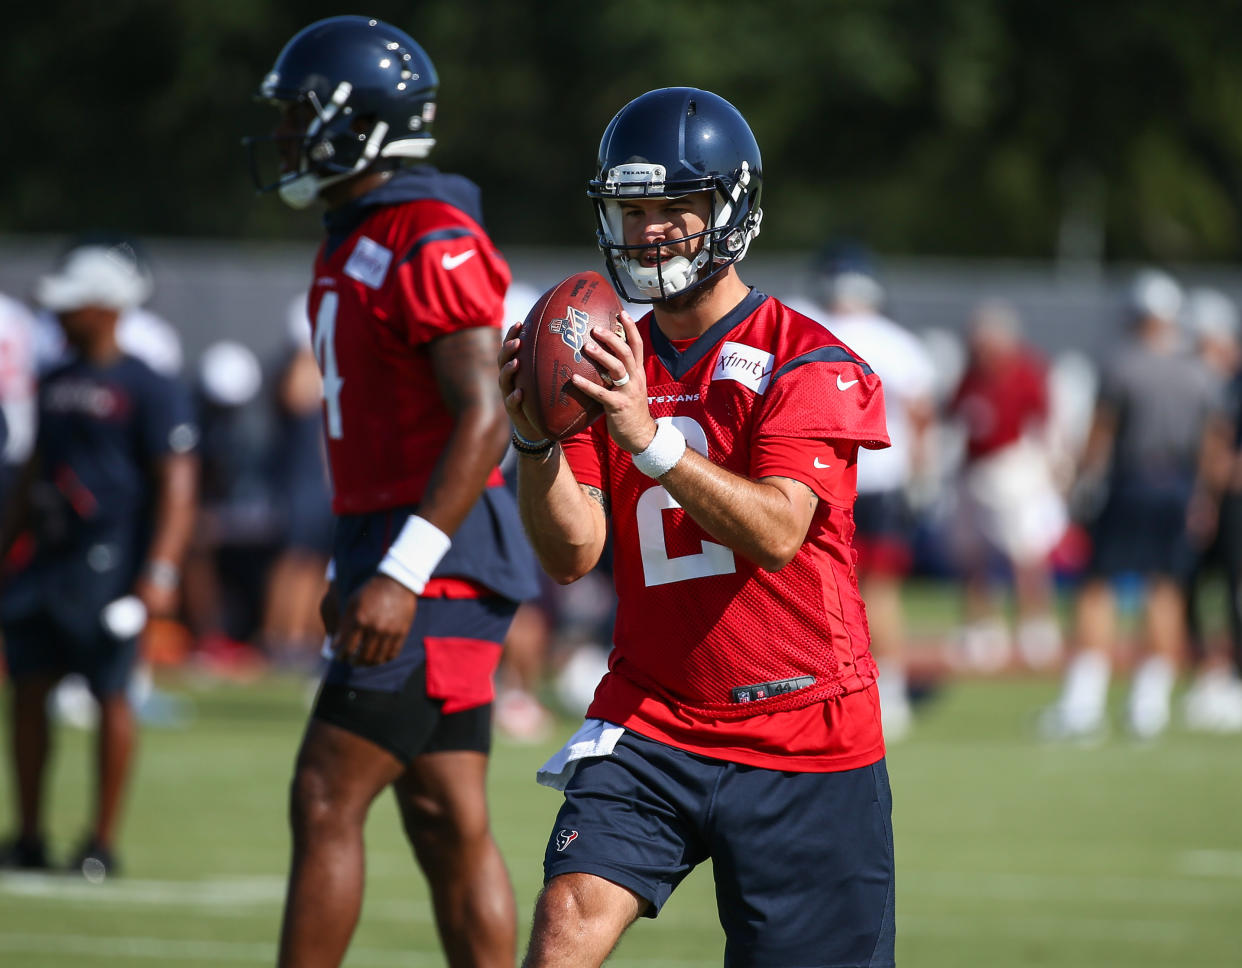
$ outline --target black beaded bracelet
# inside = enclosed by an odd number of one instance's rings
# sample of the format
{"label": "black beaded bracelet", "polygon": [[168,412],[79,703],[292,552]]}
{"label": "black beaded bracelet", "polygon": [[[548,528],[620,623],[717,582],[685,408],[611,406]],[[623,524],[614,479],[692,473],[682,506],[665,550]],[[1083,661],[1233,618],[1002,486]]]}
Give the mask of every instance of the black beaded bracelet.
{"label": "black beaded bracelet", "polygon": [[516,452],[520,455],[533,458],[547,456],[556,441],[546,438],[540,441],[529,441],[520,435],[515,430],[512,435],[511,442]]}

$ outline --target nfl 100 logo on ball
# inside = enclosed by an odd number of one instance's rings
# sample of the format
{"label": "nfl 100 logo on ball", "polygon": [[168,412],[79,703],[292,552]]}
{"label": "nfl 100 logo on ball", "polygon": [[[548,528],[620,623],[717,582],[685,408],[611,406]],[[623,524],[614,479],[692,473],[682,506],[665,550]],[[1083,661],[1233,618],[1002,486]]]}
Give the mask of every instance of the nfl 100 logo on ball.
{"label": "nfl 100 logo on ball", "polygon": [[537,428],[542,436],[559,440],[581,431],[602,415],[602,407],[576,388],[571,379],[576,373],[600,386],[607,385],[604,377],[583,351],[593,327],[607,327],[623,337],[624,333],[618,319],[622,307],[611,284],[598,272],[584,272],[572,275],[545,292],[531,309],[522,325],[516,385],[522,392],[523,406],[528,420]]}
{"label": "nfl 100 logo on ball", "polygon": [[548,328],[551,333],[559,333],[563,341],[573,350],[575,363],[581,361],[581,351],[586,341],[586,333],[590,318],[586,313],[574,307],[567,307],[568,317],[564,319],[555,319],[550,322]]}

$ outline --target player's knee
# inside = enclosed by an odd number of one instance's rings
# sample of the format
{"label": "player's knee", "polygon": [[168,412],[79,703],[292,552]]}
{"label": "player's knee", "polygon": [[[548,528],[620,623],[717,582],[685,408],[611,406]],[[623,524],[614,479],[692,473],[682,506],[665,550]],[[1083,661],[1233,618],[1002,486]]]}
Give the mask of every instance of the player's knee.
{"label": "player's knee", "polygon": [[428,797],[414,797],[402,803],[402,819],[408,839],[420,853],[428,851],[454,851],[468,849],[486,841],[490,836],[489,821],[485,803],[480,799],[477,803],[470,799],[441,800]]}
{"label": "player's knee", "polygon": [[537,929],[552,935],[561,935],[567,932],[576,936],[590,936],[605,935],[619,937],[624,928],[639,916],[646,903],[630,891],[590,875],[569,874],[555,877],[546,885],[537,902],[535,919]]}
{"label": "player's knee", "polygon": [[290,786],[289,805],[289,818],[295,834],[320,835],[332,829],[358,820],[354,807],[325,772],[312,765],[302,763],[296,770]]}

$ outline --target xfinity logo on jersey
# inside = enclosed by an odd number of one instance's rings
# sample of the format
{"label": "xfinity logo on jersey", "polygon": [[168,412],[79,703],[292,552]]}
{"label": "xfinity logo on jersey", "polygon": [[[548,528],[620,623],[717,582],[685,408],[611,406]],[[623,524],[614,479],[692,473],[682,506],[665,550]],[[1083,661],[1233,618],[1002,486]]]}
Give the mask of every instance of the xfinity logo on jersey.
{"label": "xfinity logo on jersey", "polygon": [[764,393],[770,381],[774,360],[773,354],[745,344],[727,341],[722,346],[711,380],[734,380],[751,389],[758,394]]}
{"label": "xfinity logo on jersey", "polygon": [[563,852],[578,836],[578,831],[574,830],[561,829],[556,835],[555,840],[558,852]]}
{"label": "xfinity logo on jersey", "polygon": [[393,257],[392,251],[365,236],[361,236],[344,267],[344,274],[374,289],[380,289]]}
{"label": "xfinity logo on jersey", "polygon": [[590,316],[571,305],[568,309],[568,319],[554,319],[549,324],[549,332],[559,334],[564,342],[574,351],[574,362],[581,362],[581,350],[585,344],[587,327]]}

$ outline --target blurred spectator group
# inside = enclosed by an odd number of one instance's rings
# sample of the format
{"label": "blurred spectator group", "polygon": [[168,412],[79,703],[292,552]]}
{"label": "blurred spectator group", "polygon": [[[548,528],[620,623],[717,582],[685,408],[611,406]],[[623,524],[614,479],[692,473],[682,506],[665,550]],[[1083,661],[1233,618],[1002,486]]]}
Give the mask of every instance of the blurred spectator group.
{"label": "blurred spectator group", "polygon": [[[897,740],[914,724],[914,701],[947,676],[1027,671],[1063,675],[1061,695],[1038,719],[1039,732],[1052,739],[1090,739],[1106,732],[1108,684],[1117,670],[1130,675],[1124,724],[1137,737],[1156,737],[1173,719],[1175,683],[1185,674],[1181,714],[1188,729],[1242,732],[1242,606],[1242,360],[1237,309],[1222,291],[1184,287],[1169,274],[1152,269],[1138,272],[1116,302],[1117,347],[1099,360],[1076,348],[1051,354],[1039,349],[1038,326],[1002,295],[980,301],[956,330],[921,327],[917,319],[894,319],[879,269],[861,246],[834,243],[814,263],[808,298],[774,293],[828,328],[872,365],[884,383],[893,448],[859,456],[856,552],[878,662],[886,733]],[[252,676],[267,666],[308,667],[317,663],[324,632],[318,614],[331,538],[330,496],[320,431],[320,383],[300,295],[291,300],[280,350],[265,360],[239,341],[216,341],[186,366],[176,328],[140,305],[125,312],[117,336],[128,352],[191,386],[199,410],[201,466],[197,525],[184,570],[179,620],[151,623],[143,646],[148,663],[190,663],[225,676]],[[554,706],[581,713],[606,665],[612,614],[611,581],[606,566],[569,588],[546,582],[542,597],[519,611],[498,678],[497,726],[518,739],[542,738],[552,726]],[[36,306],[0,295],[0,433],[5,491],[33,446],[36,381],[66,350],[54,316]],[[915,577],[960,590],[957,629],[935,649],[911,648],[924,636],[908,617],[907,582]],[[509,317],[521,320],[539,292],[518,283],[509,294]],[[1225,615],[1206,614],[1204,588],[1223,577]]]}

